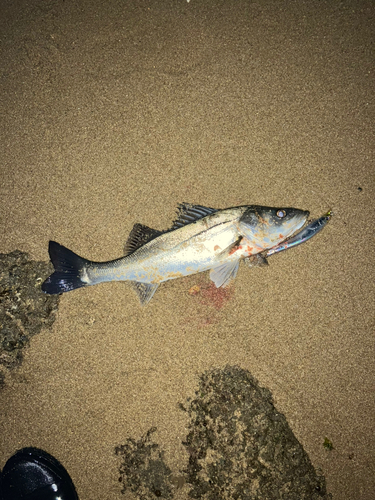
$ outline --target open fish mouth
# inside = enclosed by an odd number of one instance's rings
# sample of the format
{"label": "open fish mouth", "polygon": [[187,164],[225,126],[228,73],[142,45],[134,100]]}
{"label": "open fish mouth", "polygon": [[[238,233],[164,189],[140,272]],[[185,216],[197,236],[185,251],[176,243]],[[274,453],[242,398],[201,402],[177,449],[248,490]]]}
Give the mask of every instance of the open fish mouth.
{"label": "open fish mouth", "polygon": [[267,257],[274,254],[301,244],[309,240],[310,239],[323,229],[333,216],[333,211],[329,210],[326,214],[317,219],[312,220],[308,220],[306,225],[292,235],[287,238],[282,242],[267,251],[266,254]]}

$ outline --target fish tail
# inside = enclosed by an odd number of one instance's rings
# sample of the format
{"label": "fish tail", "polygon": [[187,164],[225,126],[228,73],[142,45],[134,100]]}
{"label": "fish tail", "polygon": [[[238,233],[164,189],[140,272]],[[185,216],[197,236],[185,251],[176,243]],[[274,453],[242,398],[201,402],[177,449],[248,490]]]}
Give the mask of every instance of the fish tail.
{"label": "fish tail", "polygon": [[89,280],[83,281],[81,278],[86,275],[85,268],[91,262],[79,256],[67,248],[54,241],[49,241],[49,253],[51,261],[55,269],[54,273],[47,278],[42,285],[42,291],[49,294],[58,294],[70,291],[85,286],[89,284]]}

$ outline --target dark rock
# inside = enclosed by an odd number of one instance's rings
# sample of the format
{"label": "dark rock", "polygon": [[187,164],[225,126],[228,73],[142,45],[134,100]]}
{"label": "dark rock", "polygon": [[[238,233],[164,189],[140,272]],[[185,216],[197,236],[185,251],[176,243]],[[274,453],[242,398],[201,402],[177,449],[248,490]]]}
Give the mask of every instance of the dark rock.
{"label": "dark rock", "polygon": [[191,486],[190,496],[195,499],[218,500],[230,499],[237,500],[275,500],[279,499],[296,500],[315,500],[332,498],[326,493],[325,480],[316,473],[305,451],[294,435],[285,418],[274,406],[271,394],[267,389],[261,388],[250,373],[238,367],[227,367],[223,370],[217,369],[203,374],[195,399],[189,403],[187,410],[191,418],[188,435],[184,444],[189,454],[189,464],[186,471],[187,481]]}
{"label": "dark rock", "polygon": [[[19,365],[23,358],[23,350],[29,343],[31,337],[39,332],[44,327],[50,327],[55,319],[55,313],[58,307],[59,296],[48,296],[41,291],[41,285],[44,279],[54,270],[50,263],[31,261],[26,253],[17,250],[7,254],[0,254],[0,365],[7,369],[11,369]],[[2,373],[2,381],[4,378],[4,373]]]}
{"label": "dark rock", "polygon": [[172,473],[170,469],[164,462],[164,452],[159,450],[159,445],[151,441],[151,436],[157,429],[152,427],[146,434],[137,441],[129,437],[126,443],[115,448],[115,453],[121,456],[122,462],[119,470],[120,474],[120,481],[123,485],[122,493],[125,493],[128,489],[135,494],[141,500],[153,500],[157,498],[171,499],[173,497],[169,480]]}

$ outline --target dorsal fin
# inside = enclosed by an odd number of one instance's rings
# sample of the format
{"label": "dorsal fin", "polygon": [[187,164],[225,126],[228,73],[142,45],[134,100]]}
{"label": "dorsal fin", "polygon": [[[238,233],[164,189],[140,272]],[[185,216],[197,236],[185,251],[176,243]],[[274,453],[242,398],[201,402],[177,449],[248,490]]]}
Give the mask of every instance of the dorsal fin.
{"label": "dorsal fin", "polygon": [[158,236],[162,234],[162,232],[148,227],[142,224],[136,223],[130,233],[127,241],[124,248],[124,252],[125,256],[130,254],[150,241]]}
{"label": "dorsal fin", "polygon": [[178,210],[177,219],[173,223],[172,230],[177,229],[186,225],[194,222],[209,215],[218,211],[217,209],[186,203],[182,203],[178,205]]}

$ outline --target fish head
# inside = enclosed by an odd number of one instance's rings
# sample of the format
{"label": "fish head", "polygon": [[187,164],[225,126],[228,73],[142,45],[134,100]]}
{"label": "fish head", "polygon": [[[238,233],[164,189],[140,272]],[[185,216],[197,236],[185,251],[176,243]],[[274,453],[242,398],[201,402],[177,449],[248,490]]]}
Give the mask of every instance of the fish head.
{"label": "fish head", "polygon": [[309,215],[309,212],[293,208],[278,208],[258,206],[248,206],[240,218],[239,223],[241,234],[255,246],[261,249],[269,249],[280,243],[292,235],[304,225]]}

